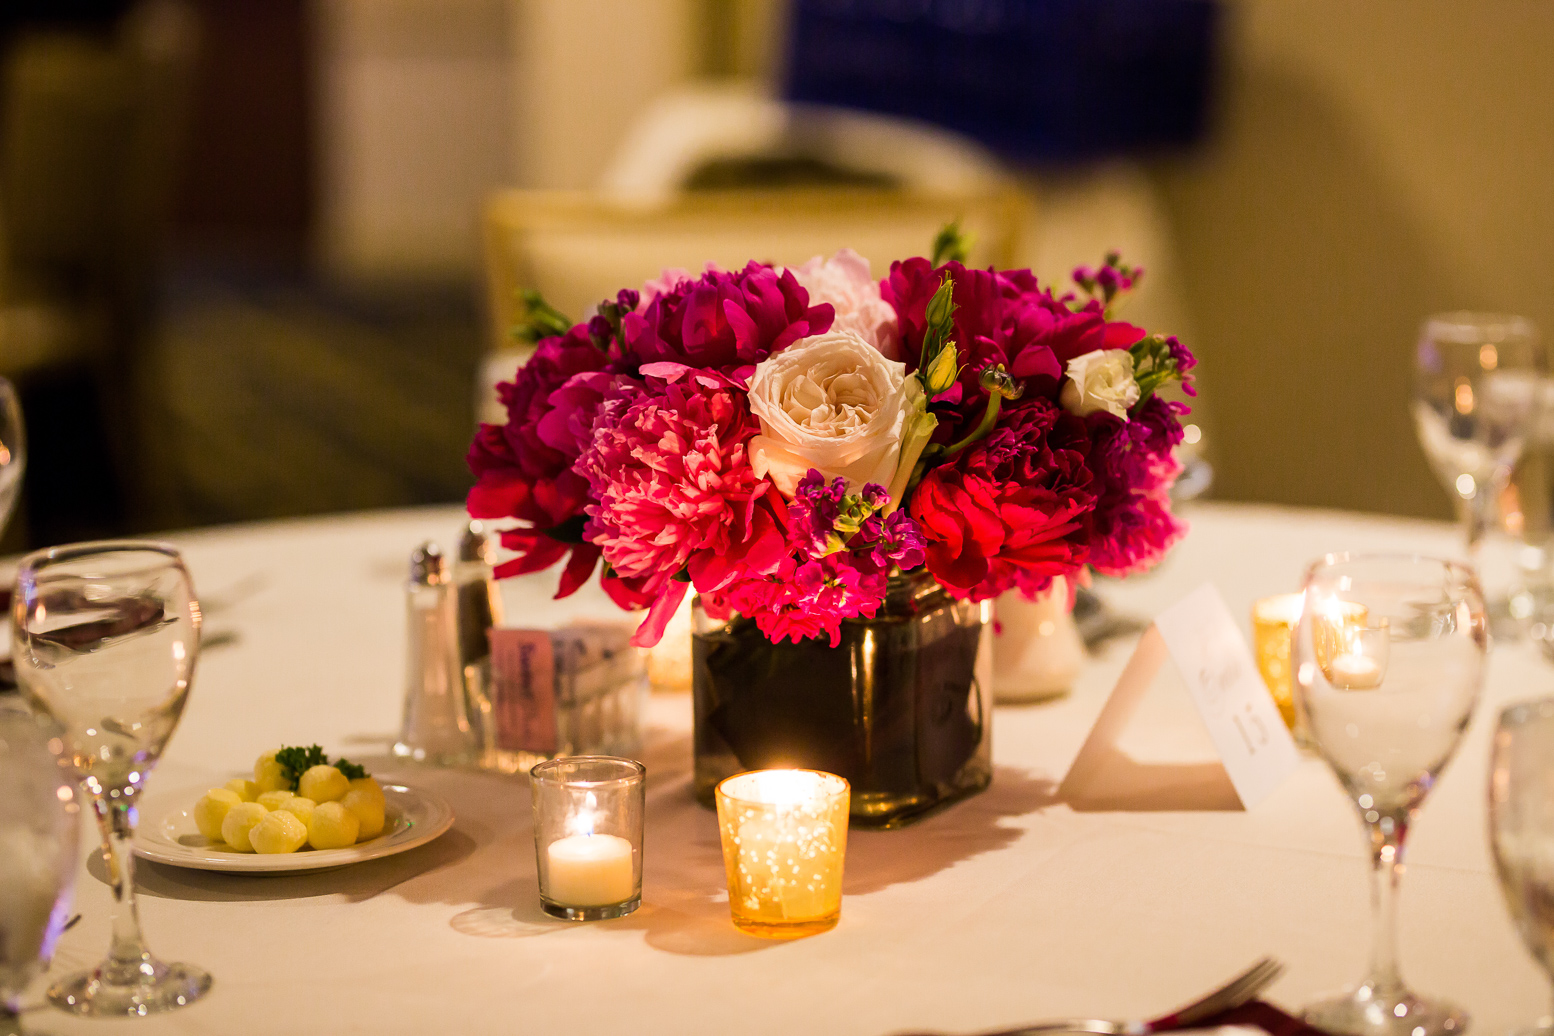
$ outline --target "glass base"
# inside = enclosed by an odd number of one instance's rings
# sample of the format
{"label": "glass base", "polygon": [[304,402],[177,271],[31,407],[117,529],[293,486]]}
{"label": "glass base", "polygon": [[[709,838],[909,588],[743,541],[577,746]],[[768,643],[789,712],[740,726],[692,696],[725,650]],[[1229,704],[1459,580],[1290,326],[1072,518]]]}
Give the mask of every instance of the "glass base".
{"label": "glass base", "polygon": [[582,907],[567,906],[541,897],[542,908],[548,915],[570,921],[597,921],[623,917],[635,911],[640,905],[640,895],[623,902],[604,906]]}
{"label": "glass base", "polygon": [[736,913],[731,915],[732,923],[740,930],[755,936],[772,939],[794,939],[818,934],[831,930],[839,922],[840,911],[819,918],[805,921],[776,923],[743,918]]}
{"label": "glass base", "polygon": [[102,968],[65,977],[49,989],[48,998],[53,1005],[74,1014],[91,1017],[135,1017],[166,1012],[188,1005],[207,993],[212,983],[211,975],[199,968],[185,963],[164,964],[153,961],[146,966],[154,973],[143,981],[122,985],[106,981]]}
{"label": "glass base", "polygon": [[1386,990],[1365,984],[1349,992],[1308,1005],[1302,1011],[1302,1019],[1310,1025],[1337,1036],[1459,1036],[1467,1030],[1468,1016],[1462,1010],[1447,1002],[1421,998],[1402,987]]}

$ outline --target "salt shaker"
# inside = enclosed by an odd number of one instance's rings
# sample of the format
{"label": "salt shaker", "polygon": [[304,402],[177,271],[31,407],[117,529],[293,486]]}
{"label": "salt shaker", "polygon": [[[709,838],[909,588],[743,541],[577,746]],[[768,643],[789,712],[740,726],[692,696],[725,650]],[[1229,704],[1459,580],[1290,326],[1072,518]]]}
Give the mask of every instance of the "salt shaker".
{"label": "salt shaker", "polygon": [[480,520],[470,520],[462,534],[454,570],[458,655],[466,696],[466,711],[475,729],[482,759],[493,750],[495,730],[491,694],[490,629],[501,624],[503,617],[502,603],[491,565],[491,547],[488,534]]}
{"label": "salt shaker", "polygon": [[456,766],[475,763],[480,753],[479,734],[468,711],[464,676],[459,656],[456,597],[445,558],[436,543],[428,541],[413,551],[407,593],[407,681],[402,734],[392,749],[396,755],[439,765]]}

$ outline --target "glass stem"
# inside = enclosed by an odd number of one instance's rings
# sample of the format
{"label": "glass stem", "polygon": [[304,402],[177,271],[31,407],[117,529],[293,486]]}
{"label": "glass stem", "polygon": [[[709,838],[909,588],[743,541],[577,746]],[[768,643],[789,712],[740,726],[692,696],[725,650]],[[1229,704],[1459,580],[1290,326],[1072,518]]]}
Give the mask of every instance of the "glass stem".
{"label": "glass stem", "polygon": [[1489,484],[1477,485],[1472,497],[1457,496],[1459,518],[1464,533],[1469,559],[1475,559],[1484,540],[1496,520],[1496,487]]}
{"label": "glass stem", "polygon": [[156,977],[157,964],[146,947],[141,932],[134,886],[132,842],[137,814],[131,800],[113,801],[94,795],[93,804],[103,841],[103,857],[114,900],[112,915],[112,941],[108,958],[100,967],[102,980],[113,985],[130,985],[150,981]]}
{"label": "glass stem", "polygon": [[1369,985],[1380,993],[1399,992],[1403,987],[1397,962],[1396,907],[1400,880],[1404,870],[1404,846],[1408,828],[1407,814],[1391,818],[1390,832],[1384,829],[1381,821],[1368,824],[1372,847],[1372,894],[1374,930]]}

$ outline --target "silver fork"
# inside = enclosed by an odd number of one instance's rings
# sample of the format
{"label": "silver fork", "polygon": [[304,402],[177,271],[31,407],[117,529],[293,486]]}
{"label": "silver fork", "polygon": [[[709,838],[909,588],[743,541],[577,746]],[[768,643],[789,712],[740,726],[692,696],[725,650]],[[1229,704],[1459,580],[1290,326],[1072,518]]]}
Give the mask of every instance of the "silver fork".
{"label": "silver fork", "polygon": [[1099,1036],[1145,1036],[1152,1033],[1191,1027],[1218,1014],[1243,1005],[1254,998],[1283,972],[1283,965],[1272,958],[1263,958],[1235,978],[1201,998],[1168,1014],[1152,1020],[1112,1021],[1089,1019],[1062,1019],[991,1033],[985,1033],[980,1036],[1034,1036],[1038,1034],[1073,1033],[1090,1033]]}

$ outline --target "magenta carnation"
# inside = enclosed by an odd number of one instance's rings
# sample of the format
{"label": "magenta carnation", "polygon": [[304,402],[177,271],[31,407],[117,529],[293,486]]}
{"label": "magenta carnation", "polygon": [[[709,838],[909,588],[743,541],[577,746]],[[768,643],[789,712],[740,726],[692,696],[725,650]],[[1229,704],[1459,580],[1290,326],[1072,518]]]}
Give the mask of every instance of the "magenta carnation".
{"label": "magenta carnation", "polygon": [[1183,436],[1180,416],[1188,412],[1186,405],[1151,396],[1125,422],[1102,412],[1089,417],[1091,444],[1089,463],[1096,474],[1097,499],[1089,560],[1095,569],[1105,575],[1122,577],[1144,571],[1156,564],[1186,532],[1186,524],[1170,513],[1169,491],[1181,469],[1172,452]]}
{"label": "magenta carnation", "polygon": [[888,579],[885,570],[842,551],[820,558],[801,560],[790,556],[783,559],[775,571],[766,576],[737,581],[718,597],[719,611],[736,611],[753,619],[760,630],[774,643],[786,638],[795,643],[827,634],[833,647],[840,642],[840,624],[845,618],[874,617],[884,598]]}
{"label": "magenta carnation", "polygon": [[624,315],[621,331],[622,343],[621,368],[662,361],[682,363],[698,368],[733,369],[750,366],[799,339],[829,330],[835,313],[829,304],[810,306],[808,293],[787,270],[779,273],[767,265],[751,262],[742,271],[726,272],[711,269],[696,280],[686,275],[651,286],[651,300],[641,310]]}
{"label": "magenta carnation", "polygon": [[1014,587],[1031,597],[1045,589],[1054,576],[1072,574],[1088,560],[1088,538],[1096,498],[1086,457],[1091,446],[1084,421],[1039,398],[1006,410],[998,426],[987,438],[965,449],[957,458],[927,472],[912,498],[909,511],[925,533],[927,566],[939,582],[957,596],[983,601]]}

